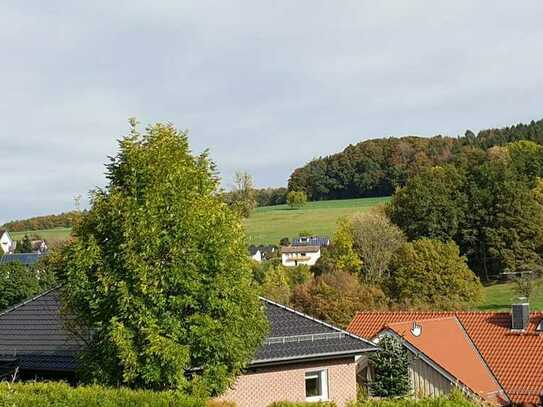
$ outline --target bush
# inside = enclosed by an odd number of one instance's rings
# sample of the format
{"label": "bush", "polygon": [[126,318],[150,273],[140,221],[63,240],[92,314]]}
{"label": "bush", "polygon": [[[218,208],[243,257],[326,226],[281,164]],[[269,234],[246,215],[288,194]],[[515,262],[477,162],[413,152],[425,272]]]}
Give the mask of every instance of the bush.
{"label": "bush", "polygon": [[347,407],[476,407],[482,404],[468,400],[460,391],[453,391],[448,396],[444,396],[433,398],[414,399],[410,398],[400,399],[372,399],[349,403]]}
{"label": "bush", "polygon": [[279,402],[275,402],[268,406],[269,407],[336,407],[336,404],[333,402],[294,402],[281,401]]}
{"label": "bush", "polygon": [[72,406],[85,407],[122,407],[126,406],[169,407],[205,407],[205,401],[184,395],[178,392],[169,391],[155,392],[151,391],[135,390],[124,388],[107,388],[99,386],[89,386],[73,387],[61,382],[19,383],[11,384],[3,381],[0,385],[0,407],[12,406],[23,407],[40,407],[44,406],[57,407],[68,407]]}

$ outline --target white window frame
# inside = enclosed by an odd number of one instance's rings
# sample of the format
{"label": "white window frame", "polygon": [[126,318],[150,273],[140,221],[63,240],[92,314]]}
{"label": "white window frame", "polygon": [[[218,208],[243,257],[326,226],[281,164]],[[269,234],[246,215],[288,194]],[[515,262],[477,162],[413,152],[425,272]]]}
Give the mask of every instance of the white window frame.
{"label": "white window frame", "polygon": [[305,372],[304,381],[304,393],[305,391],[305,381],[308,377],[311,378],[318,377],[320,380],[320,395],[316,396],[306,396],[306,401],[311,402],[329,401],[329,390],[328,373],[328,369],[322,369],[318,370],[310,370]]}

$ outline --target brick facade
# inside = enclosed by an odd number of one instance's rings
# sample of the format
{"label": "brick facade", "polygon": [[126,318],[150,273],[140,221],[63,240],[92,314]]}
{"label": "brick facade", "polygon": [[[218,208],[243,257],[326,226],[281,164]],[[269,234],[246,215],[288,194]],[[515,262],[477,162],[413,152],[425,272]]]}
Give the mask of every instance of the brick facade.
{"label": "brick facade", "polygon": [[238,407],[266,407],[273,402],[286,400],[296,402],[305,400],[305,372],[326,369],[328,373],[329,399],[335,401],[338,407],[345,407],[347,402],[356,399],[356,363],[353,358],[337,360],[287,365],[259,369],[240,376],[233,388],[227,391],[219,400],[235,401]]}

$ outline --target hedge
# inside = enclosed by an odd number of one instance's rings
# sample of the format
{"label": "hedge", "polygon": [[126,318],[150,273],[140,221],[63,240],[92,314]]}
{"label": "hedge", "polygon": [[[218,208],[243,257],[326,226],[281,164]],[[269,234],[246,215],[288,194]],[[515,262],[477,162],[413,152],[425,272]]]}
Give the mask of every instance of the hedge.
{"label": "hedge", "polygon": [[336,407],[336,404],[333,402],[293,402],[282,401],[278,402],[275,402],[268,406],[269,407]]}
{"label": "hedge", "polygon": [[158,392],[139,390],[132,390],[125,388],[106,388],[99,386],[87,386],[73,387],[61,382],[52,382],[8,383],[3,381],[0,385],[0,407],[41,407],[45,406],[58,407],[133,407],[137,406],[148,407],[205,407],[205,401],[194,398],[171,391]]}

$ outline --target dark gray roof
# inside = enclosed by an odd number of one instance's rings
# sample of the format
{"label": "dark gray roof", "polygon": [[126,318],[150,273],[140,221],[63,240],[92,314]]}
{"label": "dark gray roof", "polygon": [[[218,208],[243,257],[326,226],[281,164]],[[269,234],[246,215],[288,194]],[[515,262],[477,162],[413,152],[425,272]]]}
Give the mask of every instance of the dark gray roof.
{"label": "dark gray roof", "polygon": [[0,314],[0,360],[17,359],[19,368],[33,370],[75,370],[75,356],[81,345],[77,339],[64,328],[63,319],[60,315],[60,305],[58,297],[58,290],[51,290],[7,310]]}
{"label": "dark gray roof", "polygon": [[330,239],[326,236],[301,236],[293,239],[292,244],[294,246],[302,246],[309,245],[322,246],[329,246],[330,244]]}
{"label": "dark gray roof", "polygon": [[0,265],[11,263],[20,263],[24,265],[33,265],[37,263],[42,254],[40,253],[15,253],[13,254],[6,254],[0,257]]}
{"label": "dark gray roof", "polygon": [[289,308],[266,299],[262,299],[270,325],[271,331],[263,344],[259,347],[253,360],[252,365],[302,360],[310,358],[327,358],[349,356],[378,349],[370,342],[347,332]]}
{"label": "dark gray roof", "polygon": [[[62,370],[71,371],[75,369],[77,352],[82,348],[82,342],[64,328],[64,323],[69,317],[60,314],[59,289],[54,289],[5,311],[0,314],[0,362],[16,359],[21,369],[36,370]],[[271,328],[271,332],[258,349],[250,366],[254,367],[269,364],[280,364],[311,359],[328,359],[352,356],[368,351],[377,350],[372,343],[359,337],[269,300],[262,298]]]}

